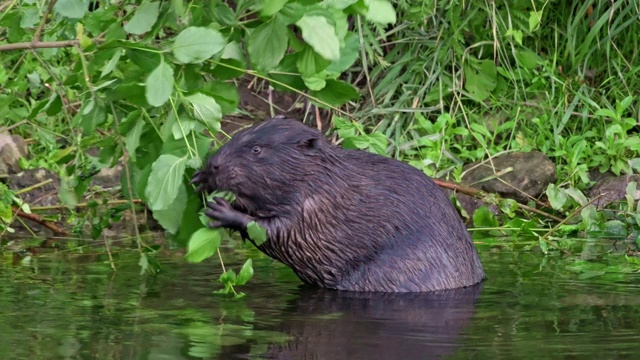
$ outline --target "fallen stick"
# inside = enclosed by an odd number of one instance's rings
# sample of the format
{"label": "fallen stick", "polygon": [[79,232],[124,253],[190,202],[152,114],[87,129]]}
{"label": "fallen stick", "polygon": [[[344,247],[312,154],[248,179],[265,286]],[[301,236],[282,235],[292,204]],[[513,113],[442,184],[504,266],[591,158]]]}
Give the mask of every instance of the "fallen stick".
{"label": "fallen stick", "polygon": [[[482,199],[484,194],[486,194],[486,192],[473,188],[441,180],[433,179],[436,184],[441,187],[452,190],[477,198]],[[557,222],[563,222],[563,219],[556,216],[543,211],[518,202],[516,200],[516,203],[520,209],[532,212],[542,216],[553,220]]]}
{"label": "fallen stick", "polygon": [[52,231],[56,234],[65,235],[69,235],[69,233],[61,227],[54,223],[43,219],[39,215],[35,214],[30,214],[25,212],[14,206],[12,206],[12,211],[18,216],[22,218],[36,222],[44,226]]}

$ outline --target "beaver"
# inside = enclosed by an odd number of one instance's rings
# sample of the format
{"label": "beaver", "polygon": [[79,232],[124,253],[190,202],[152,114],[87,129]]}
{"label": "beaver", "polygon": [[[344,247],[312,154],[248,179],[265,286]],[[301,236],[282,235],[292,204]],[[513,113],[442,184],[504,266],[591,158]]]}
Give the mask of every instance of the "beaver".
{"label": "beaver", "polygon": [[254,220],[266,230],[268,240],[257,246],[260,251],[292,268],[304,283],[337,290],[391,292],[422,292],[465,287],[480,283],[484,278],[484,271],[473,243],[459,215],[443,191],[419,169],[397,160],[365,151],[345,149],[332,143],[318,131],[297,121],[279,116],[266,120],[239,132],[207,159],[206,167],[194,174],[192,183],[198,185],[197,192],[229,191],[236,195],[232,203],[218,197],[207,203],[206,215],[212,219],[210,228],[222,227],[239,231],[242,237],[254,243],[247,233],[247,225]]}

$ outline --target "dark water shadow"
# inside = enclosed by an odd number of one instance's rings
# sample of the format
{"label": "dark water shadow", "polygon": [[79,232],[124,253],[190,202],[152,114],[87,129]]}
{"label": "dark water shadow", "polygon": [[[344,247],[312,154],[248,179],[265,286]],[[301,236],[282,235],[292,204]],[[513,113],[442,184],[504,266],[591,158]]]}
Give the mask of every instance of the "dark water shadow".
{"label": "dark water shadow", "polygon": [[283,320],[275,329],[291,336],[292,340],[283,345],[274,345],[264,357],[274,359],[437,359],[453,354],[460,345],[460,335],[469,324],[475,313],[475,304],[483,284],[468,288],[429,293],[363,293],[301,288],[297,299],[293,300],[283,315]]}

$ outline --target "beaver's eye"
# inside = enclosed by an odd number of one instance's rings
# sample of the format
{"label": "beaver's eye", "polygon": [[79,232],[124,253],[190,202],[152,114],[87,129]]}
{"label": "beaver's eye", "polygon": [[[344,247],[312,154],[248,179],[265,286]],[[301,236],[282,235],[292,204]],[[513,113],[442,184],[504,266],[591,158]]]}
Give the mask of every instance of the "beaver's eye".
{"label": "beaver's eye", "polygon": [[254,146],[252,149],[252,153],[255,154],[259,154],[261,151],[261,147],[259,146]]}

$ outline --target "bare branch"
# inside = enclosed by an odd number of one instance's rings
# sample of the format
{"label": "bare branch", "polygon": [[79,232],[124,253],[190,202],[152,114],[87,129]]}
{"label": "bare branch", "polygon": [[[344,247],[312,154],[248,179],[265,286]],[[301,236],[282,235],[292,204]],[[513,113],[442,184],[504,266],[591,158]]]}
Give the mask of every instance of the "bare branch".
{"label": "bare branch", "polygon": [[52,48],[56,48],[71,47],[76,46],[80,42],[77,40],[66,40],[64,41],[38,42],[27,42],[8,44],[0,45],[0,52],[6,51],[19,50],[29,49]]}

